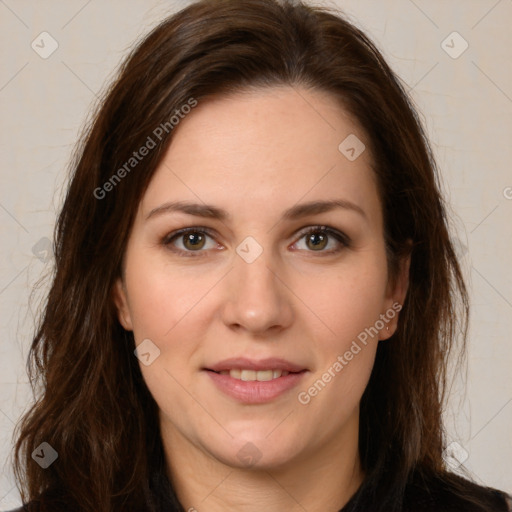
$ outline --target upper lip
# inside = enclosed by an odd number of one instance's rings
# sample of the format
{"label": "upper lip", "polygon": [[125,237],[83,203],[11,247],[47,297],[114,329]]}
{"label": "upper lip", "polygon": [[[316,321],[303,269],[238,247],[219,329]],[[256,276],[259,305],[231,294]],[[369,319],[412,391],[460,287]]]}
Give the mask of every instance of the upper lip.
{"label": "upper lip", "polygon": [[280,358],[268,358],[260,360],[253,360],[241,357],[239,358],[232,358],[221,361],[206,368],[207,370],[211,370],[217,372],[224,371],[228,371],[232,369],[245,369],[259,371],[272,369],[273,370],[279,370],[291,372],[300,372],[307,369],[304,367]]}

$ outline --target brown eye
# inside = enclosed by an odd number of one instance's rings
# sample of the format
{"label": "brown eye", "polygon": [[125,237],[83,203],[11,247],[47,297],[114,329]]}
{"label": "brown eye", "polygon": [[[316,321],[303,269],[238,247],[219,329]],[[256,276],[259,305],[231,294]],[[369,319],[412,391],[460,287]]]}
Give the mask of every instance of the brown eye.
{"label": "brown eye", "polygon": [[314,250],[320,250],[324,249],[327,245],[328,241],[328,237],[324,234],[318,232],[314,232],[306,235],[306,243],[308,247]]}
{"label": "brown eye", "polygon": [[[340,251],[344,248],[350,247],[351,241],[348,236],[332,228],[325,226],[316,226],[304,231],[300,234],[300,241],[305,240],[305,250],[308,252],[315,252],[328,255],[336,253]],[[328,246],[330,248],[325,250]]]}
{"label": "brown eye", "polygon": [[199,232],[191,232],[182,236],[183,245],[184,245],[186,249],[194,250],[203,248],[205,244],[205,239],[204,235]]}
{"label": "brown eye", "polygon": [[[162,240],[162,244],[172,251],[184,256],[207,256],[207,249],[213,249],[217,247],[217,245],[213,240],[213,236],[207,228],[186,228],[172,233],[168,235]],[[212,240],[209,246],[207,245],[208,239]]]}

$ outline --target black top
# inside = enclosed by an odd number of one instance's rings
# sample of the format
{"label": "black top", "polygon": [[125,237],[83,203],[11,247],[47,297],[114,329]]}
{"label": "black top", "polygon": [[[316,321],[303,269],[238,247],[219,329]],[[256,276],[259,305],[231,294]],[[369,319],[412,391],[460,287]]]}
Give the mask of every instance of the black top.
{"label": "black top", "polygon": [[[421,485],[410,483],[405,487],[404,501],[402,512],[512,512],[512,496],[493,488],[481,486],[459,476],[460,482],[464,487],[465,499],[456,496],[454,492],[445,487],[442,480],[433,480],[426,485]],[[156,498],[156,509],[167,512],[184,510],[178,502],[170,489],[168,480],[153,477],[153,488]],[[362,485],[348,502],[339,512],[356,512],[358,502],[363,490]],[[8,512],[38,512],[39,508],[36,503],[32,503]],[[484,508],[471,504],[471,498],[476,498],[485,504]]]}
{"label": "black top", "polygon": [[[512,495],[496,489],[479,485],[461,477],[456,477],[464,488],[464,499],[457,495],[443,484],[443,479],[433,479],[426,485],[420,485],[416,483],[409,483],[405,489],[402,512],[512,512]],[[339,512],[363,512],[357,505],[363,489],[359,489]],[[484,503],[484,507],[470,503],[472,497]]]}

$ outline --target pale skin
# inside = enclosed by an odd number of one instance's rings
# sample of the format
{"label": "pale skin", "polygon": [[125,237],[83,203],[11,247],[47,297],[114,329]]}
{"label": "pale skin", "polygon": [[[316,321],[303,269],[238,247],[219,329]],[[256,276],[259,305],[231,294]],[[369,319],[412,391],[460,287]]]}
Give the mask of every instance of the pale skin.
{"label": "pale skin", "polygon": [[[384,343],[396,330],[398,314],[340,371],[306,405],[298,402],[298,393],[309,389],[349,348],[360,332],[371,326],[396,303],[403,304],[407,292],[409,260],[403,260],[399,278],[392,287],[386,263],[381,206],[368,147],[355,161],[349,161],[337,148],[350,133],[365,141],[364,133],[328,93],[289,86],[263,89],[201,102],[176,128],[173,140],[140,203],[126,249],[123,277],[113,288],[119,319],[125,329],[132,330],[137,344],[149,338],[161,352],[149,366],[139,364],[146,383],[157,403],[169,476],[185,510],[210,511],[339,511],[357,490],[364,479],[358,452],[359,403],[371,373],[378,343]],[[203,368],[227,358],[242,356],[257,360],[276,356],[308,368],[299,385],[267,403],[244,404],[220,391]],[[204,218],[177,211],[160,212],[147,218],[151,211],[173,200],[212,205],[227,212],[229,219]],[[291,220],[281,218],[284,211],[299,204],[331,200],[351,201],[365,213],[342,207]],[[250,264],[235,251],[248,236],[264,251]],[[350,237],[349,247],[318,228],[315,245],[305,231],[323,225]],[[170,241],[168,235],[181,228],[208,227],[209,233],[196,229],[193,244],[181,235]],[[254,449],[250,468],[240,454],[246,445]]]}

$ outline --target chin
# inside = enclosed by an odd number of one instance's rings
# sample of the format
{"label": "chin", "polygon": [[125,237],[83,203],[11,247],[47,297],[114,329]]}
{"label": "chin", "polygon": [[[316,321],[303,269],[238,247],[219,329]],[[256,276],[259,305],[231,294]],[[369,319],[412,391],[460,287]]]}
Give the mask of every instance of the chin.
{"label": "chin", "polygon": [[297,451],[298,447],[298,443],[291,442],[286,445],[283,444],[283,438],[290,440],[288,436],[284,437],[282,433],[281,436],[272,440],[266,439],[264,435],[260,437],[256,436],[250,437],[246,435],[240,438],[236,437],[228,443],[221,447],[218,443],[214,443],[215,447],[211,446],[203,446],[215,459],[228,466],[239,469],[260,470],[275,470],[285,466],[290,463],[299,455]]}

